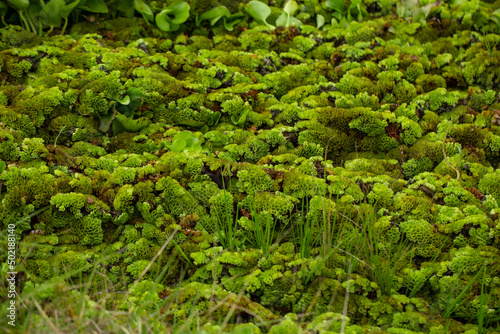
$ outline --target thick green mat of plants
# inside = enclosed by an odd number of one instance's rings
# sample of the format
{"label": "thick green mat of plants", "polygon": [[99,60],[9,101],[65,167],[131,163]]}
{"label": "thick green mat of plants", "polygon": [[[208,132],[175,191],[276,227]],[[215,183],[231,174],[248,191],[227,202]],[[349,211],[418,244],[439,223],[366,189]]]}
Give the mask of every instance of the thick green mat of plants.
{"label": "thick green mat of plants", "polygon": [[[86,328],[97,333],[223,333],[498,333],[500,329],[500,97],[500,28],[492,13],[500,2],[463,1],[433,3],[419,20],[402,14],[394,1],[364,3],[373,12],[362,20],[316,27],[316,14],[327,9],[318,1],[299,2],[298,18],[304,24],[272,29],[247,17],[228,32],[220,20],[217,25],[187,21],[183,33],[163,31],[139,17],[77,23],[69,27],[66,35],[39,36],[12,25],[0,29],[0,217],[4,250],[9,224],[15,224],[19,300],[16,329],[4,324],[8,304],[5,279],[0,285],[1,329],[29,333],[74,333]],[[266,24],[273,24],[282,12],[282,3],[274,5]],[[2,278],[9,271],[2,251]]]}

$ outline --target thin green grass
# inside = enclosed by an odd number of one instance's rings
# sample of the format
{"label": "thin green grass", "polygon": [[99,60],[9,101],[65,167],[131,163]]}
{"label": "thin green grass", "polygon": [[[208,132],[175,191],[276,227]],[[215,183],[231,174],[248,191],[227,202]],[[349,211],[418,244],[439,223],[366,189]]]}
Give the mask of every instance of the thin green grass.
{"label": "thin green grass", "polygon": [[[219,217],[211,217],[215,227],[215,232],[217,236],[219,241],[224,248],[225,249],[233,251],[233,250],[237,250],[236,241],[237,221],[237,217],[233,220],[232,214],[232,210],[228,204],[229,203],[228,194],[224,191],[223,195],[224,197],[224,201],[226,204],[224,208],[225,210],[223,218],[219,220]],[[223,188],[225,189],[225,184]]]}
{"label": "thin green grass", "polygon": [[[482,271],[487,265],[490,261],[487,261],[483,266],[475,275],[467,285],[460,293],[457,297],[453,298],[451,294],[450,293],[449,298],[447,302],[443,316],[443,318],[450,318],[452,314],[458,307],[463,300],[463,298],[468,291],[479,277],[481,275]],[[458,281],[460,274],[455,275],[456,279],[455,286],[458,286]]]}
{"label": "thin green grass", "polygon": [[[424,279],[421,280],[416,283],[410,291],[407,289],[406,293],[409,298],[413,298],[421,289],[434,273],[434,272],[430,266],[427,267],[427,272],[425,275]],[[429,262],[430,264],[434,264],[441,253],[442,250],[444,246],[444,242],[439,249],[439,251],[435,253],[432,257]],[[414,253],[411,253],[410,256],[409,266],[411,267],[411,266],[413,262],[413,257]]]}
{"label": "thin green grass", "polygon": [[304,210],[304,206],[305,207],[309,208],[309,202],[307,198],[302,198],[302,203],[300,216],[299,220],[297,224],[297,228],[299,243],[300,254],[303,259],[311,257],[311,249],[317,245],[318,240],[313,237],[317,231],[319,223],[317,217],[311,215],[307,215],[308,210]]}
{"label": "thin green grass", "polygon": [[[278,223],[277,219],[274,219],[269,215],[264,212],[260,213],[256,210],[255,200],[254,197],[251,197],[250,204],[250,212],[253,232],[254,236],[253,240],[257,249],[261,249],[265,257],[269,256],[273,242],[276,238],[275,237],[275,233]],[[283,230],[279,233],[282,234]]]}

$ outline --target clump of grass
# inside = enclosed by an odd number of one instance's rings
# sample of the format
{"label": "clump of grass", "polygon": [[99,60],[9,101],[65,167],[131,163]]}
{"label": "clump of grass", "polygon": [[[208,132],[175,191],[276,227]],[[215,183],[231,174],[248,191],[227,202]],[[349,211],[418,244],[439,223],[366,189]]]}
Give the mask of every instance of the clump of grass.
{"label": "clump of grass", "polygon": [[380,234],[375,225],[377,218],[375,212],[367,211],[362,219],[360,224],[361,228],[356,243],[356,247],[360,258],[363,258],[365,263],[369,264],[367,273],[370,278],[379,285],[382,293],[389,296],[391,295],[396,272],[405,262],[407,258],[413,254],[416,249],[409,240],[402,238],[396,243],[386,242],[384,245]]}
{"label": "clump of grass", "polygon": [[256,210],[254,197],[252,197],[250,201],[250,214],[254,235],[254,240],[256,248],[262,250],[265,257],[267,257],[270,253],[272,244],[275,239],[275,234],[278,223],[277,219],[274,219],[269,215],[264,212],[260,213]]}

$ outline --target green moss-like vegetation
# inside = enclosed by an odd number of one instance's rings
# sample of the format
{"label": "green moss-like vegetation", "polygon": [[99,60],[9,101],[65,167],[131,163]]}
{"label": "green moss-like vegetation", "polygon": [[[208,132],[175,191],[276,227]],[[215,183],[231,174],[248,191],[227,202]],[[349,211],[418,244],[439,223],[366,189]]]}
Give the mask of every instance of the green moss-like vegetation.
{"label": "green moss-like vegetation", "polygon": [[[363,1],[368,11],[363,22],[329,24],[333,13],[323,1],[305,0],[294,15],[303,25],[268,29],[246,17],[231,32],[206,20],[199,26],[188,20],[181,31],[165,33],[137,17],[73,24],[70,35],[38,37],[15,26],[0,28],[0,167],[0,219],[2,248],[12,231],[16,241],[17,267],[9,269],[2,252],[2,278],[10,271],[18,271],[17,292],[26,305],[18,309],[17,326],[25,332],[72,332],[95,325],[103,332],[118,333],[121,325],[133,332],[264,333],[499,333],[500,311],[500,63],[498,14],[491,14],[499,2],[472,0],[429,4],[425,12],[402,18],[395,1]],[[272,10],[267,22],[273,25],[282,12],[284,1],[266,1]],[[0,316],[7,320],[7,284],[0,284]],[[192,12],[201,14],[219,3],[191,0]],[[244,10],[244,3],[221,1],[233,13]],[[317,14],[328,19],[326,26],[315,28]],[[156,10],[177,1],[155,1]],[[15,332],[2,322],[1,332]]]}

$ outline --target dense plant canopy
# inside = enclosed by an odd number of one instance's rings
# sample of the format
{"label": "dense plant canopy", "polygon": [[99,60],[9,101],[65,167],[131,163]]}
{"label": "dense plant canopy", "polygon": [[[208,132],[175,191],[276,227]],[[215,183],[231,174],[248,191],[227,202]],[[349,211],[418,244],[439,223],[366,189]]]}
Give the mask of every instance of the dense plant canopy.
{"label": "dense plant canopy", "polygon": [[[17,328],[27,333],[78,332],[95,325],[104,333],[121,332],[121,326],[131,332],[262,333],[495,333],[500,332],[500,49],[500,0],[411,1],[374,0],[232,1],[55,0],[47,1],[10,0],[0,2],[0,189],[1,247],[6,249],[7,234],[15,233],[19,300]],[[7,284],[0,284],[0,317],[7,318]],[[2,251],[2,275],[12,272]],[[1,332],[15,329],[1,321]]]}

